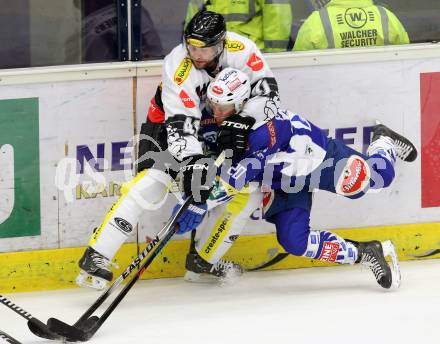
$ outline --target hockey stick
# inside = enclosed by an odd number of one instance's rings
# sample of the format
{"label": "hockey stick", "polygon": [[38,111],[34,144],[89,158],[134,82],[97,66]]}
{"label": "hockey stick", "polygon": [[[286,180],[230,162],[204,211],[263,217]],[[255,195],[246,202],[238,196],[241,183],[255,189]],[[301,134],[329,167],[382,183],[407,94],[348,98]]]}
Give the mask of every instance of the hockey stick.
{"label": "hockey stick", "polygon": [[43,338],[55,340],[56,339],[62,339],[62,337],[55,333],[50,330],[49,327],[38,319],[34,317],[29,313],[9,300],[5,296],[0,295],[0,302],[27,320],[29,321],[27,323],[30,330],[36,335]]}
{"label": "hockey stick", "polygon": [[[73,326],[69,325],[58,319],[54,318],[49,319],[47,325],[41,324],[43,328],[48,326],[50,330],[65,338],[69,341],[86,341],[92,337],[124,297],[146,269],[160,252],[176,231],[175,224],[178,217],[189,205],[193,198],[189,198],[169,221],[165,227],[157,234],[155,238],[113,283],[89,308],[78,320]],[[155,249],[132,278],[125,286],[100,317],[92,315],[112,293],[130,274],[141,262],[148,252],[151,252],[154,247]],[[42,329],[38,326],[30,330],[39,337]]]}
{"label": "hockey stick", "polygon": [[135,274],[116,297],[100,317],[96,316],[89,316],[98,308],[93,306],[72,326],[71,326],[55,318],[50,318],[48,321],[48,325],[50,329],[66,338],[69,341],[87,341],[93,336],[106,320],[147,268],[161,251],[174,234],[176,230],[175,224],[178,217],[189,205],[193,198],[189,198],[181,208],[177,214],[172,219],[172,220],[164,230],[164,234],[156,248],[146,260]]}
{"label": "hockey stick", "polygon": [[249,272],[261,270],[268,267],[273,265],[279,262],[288,256],[289,256],[289,253],[283,252],[279,253],[278,253],[271,257],[270,258],[269,260],[251,268],[247,268],[245,271]]}
{"label": "hockey stick", "polygon": [[0,330],[0,339],[3,339],[5,342],[13,344],[20,344],[22,343],[15,339],[14,338],[3,331]]}
{"label": "hockey stick", "polygon": [[[251,272],[261,270],[265,268],[269,267],[281,261],[289,255],[289,253],[283,252],[279,253],[277,248],[273,248],[268,250],[268,258],[266,261],[252,267],[245,268],[243,272]],[[190,243],[190,251],[195,249],[195,242],[196,230],[192,230],[191,234]]]}
{"label": "hockey stick", "polygon": [[[148,245],[153,245],[148,252],[143,255],[146,249],[138,256],[122,274],[111,286],[80,318],[73,326],[67,324],[55,318],[50,318],[48,321],[49,328],[58,334],[63,336],[69,341],[86,341],[90,339],[102,325],[136,282],[158,254],[159,254],[177,230],[176,226],[177,220],[180,216],[190,205],[194,201],[191,195],[179,209],[174,216],[172,216],[164,228],[156,235],[156,239]],[[96,316],[91,316],[94,312],[123,280],[138,266],[149,251],[152,252],[129,282],[125,286],[108,307],[100,317]],[[225,154],[223,151],[214,163],[215,167],[219,168],[225,159]],[[154,251],[151,250],[155,247]]]}

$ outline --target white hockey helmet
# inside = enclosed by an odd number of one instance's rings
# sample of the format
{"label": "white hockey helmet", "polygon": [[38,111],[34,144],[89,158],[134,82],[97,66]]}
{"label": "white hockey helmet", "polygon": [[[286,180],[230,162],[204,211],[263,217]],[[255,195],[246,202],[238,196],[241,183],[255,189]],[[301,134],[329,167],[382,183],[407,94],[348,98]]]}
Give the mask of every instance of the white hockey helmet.
{"label": "white hockey helmet", "polygon": [[210,84],[207,91],[207,97],[209,102],[223,106],[234,105],[235,111],[237,114],[241,111],[245,102],[249,99],[251,92],[251,87],[249,77],[242,71],[232,68],[226,68],[222,70]]}

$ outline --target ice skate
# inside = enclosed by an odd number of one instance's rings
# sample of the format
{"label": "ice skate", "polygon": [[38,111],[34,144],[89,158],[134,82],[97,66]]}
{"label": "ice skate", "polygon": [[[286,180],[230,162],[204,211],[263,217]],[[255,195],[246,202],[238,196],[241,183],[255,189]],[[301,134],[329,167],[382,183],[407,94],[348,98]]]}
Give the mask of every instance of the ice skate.
{"label": "ice skate", "polygon": [[211,264],[203,259],[196,253],[188,253],[186,261],[186,268],[187,272],[183,278],[187,281],[204,283],[215,282],[215,281],[224,282],[234,277],[239,276],[244,272],[241,266],[233,262],[221,259],[216,264]]}
{"label": "ice skate", "polygon": [[[392,285],[396,288],[400,287],[401,275],[396,252],[394,246],[390,240],[384,242],[374,241],[356,243],[358,250],[358,260],[356,262],[368,267],[373,273],[378,283],[384,288],[389,289]],[[390,255],[391,261],[391,266],[386,262],[385,257]]]}
{"label": "ice skate", "polygon": [[213,264],[209,263],[199,256],[194,247],[192,248],[186,259],[186,268],[187,272],[183,278],[187,281],[205,283],[213,282],[217,281],[222,283],[237,276],[240,276],[243,272],[241,266],[233,262],[221,259],[217,263]]}
{"label": "ice skate", "polygon": [[378,123],[375,127],[373,134],[372,143],[373,144],[382,137],[386,137],[390,138],[393,142],[394,147],[395,151],[397,157],[404,161],[409,162],[414,161],[417,157],[417,150],[413,144],[406,138],[399,134],[382,124]]}
{"label": "ice skate", "polygon": [[242,274],[243,270],[240,265],[233,262],[221,259],[216,264],[212,264],[200,257],[196,250],[195,246],[196,242],[195,241],[196,232],[194,229],[191,234],[190,250],[186,258],[186,269],[187,271],[184,277],[186,281],[202,283],[208,283],[217,282],[224,283],[226,281]]}
{"label": "ice skate", "polygon": [[115,264],[110,261],[92,248],[88,247],[79,261],[78,264],[81,270],[79,274],[76,279],[77,284],[82,287],[87,287],[100,290],[106,288],[108,283],[113,279],[113,273],[107,268],[110,266],[115,266]]}

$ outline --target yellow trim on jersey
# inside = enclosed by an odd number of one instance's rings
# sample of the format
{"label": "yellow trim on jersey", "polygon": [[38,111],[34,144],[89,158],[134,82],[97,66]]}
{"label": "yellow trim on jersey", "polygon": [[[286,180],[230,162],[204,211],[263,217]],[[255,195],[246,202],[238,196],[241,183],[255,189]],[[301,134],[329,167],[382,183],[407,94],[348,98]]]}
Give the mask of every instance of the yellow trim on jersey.
{"label": "yellow trim on jersey", "polygon": [[250,197],[249,193],[238,193],[226,206],[224,211],[215,224],[211,231],[209,238],[205,243],[199,253],[200,256],[208,262],[214,254],[219,243],[221,243],[227,235],[230,229],[231,225],[235,219],[239,214],[241,210],[245,208],[248,202]]}
{"label": "yellow trim on jersey", "polygon": [[133,179],[125,183],[121,187],[121,195],[118,200],[114,203],[101,224],[93,234],[89,241],[88,245],[91,246],[96,243],[96,242],[104,227],[106,226],[113,216],[114,212],[117,210],[121,203],[125,198],[130,190],[132,189],[135,184],[147,174],[149,170],[148,169],[142,171],[136,175]]}

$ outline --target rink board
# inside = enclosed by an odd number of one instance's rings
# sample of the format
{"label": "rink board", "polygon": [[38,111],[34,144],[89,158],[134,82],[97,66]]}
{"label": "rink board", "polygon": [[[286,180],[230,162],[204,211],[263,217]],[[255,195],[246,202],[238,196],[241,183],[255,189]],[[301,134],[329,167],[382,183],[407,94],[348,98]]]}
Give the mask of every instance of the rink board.
{"label": "rink board", "polygon": [[[75,248],[8,253],[0,254],[0,261],[7,261],[8,265],[0,265],[0,293],[8,293],[41,290],[76,288],[75,279],[79,271],[77,263],[85,248]],[[384,240],[391,239],[395,245],[400,260],[419,260],[435,258],[440,258],[440,223],[405,225],[349,229],[338,229],[334,231],[343,237],[355,240],[369,240],[373,239]],[[226,257],[239,263],[246,268],[252,268],[268,261],[277,254],[285,251],[278,245],[275,234],[262,234],[250,236],[241,236],[229,251]],[[145,279],[183,276],[184,272],[185,259],[189,246],[189,239],[170,242],[141,277]],[[289,256],[265,270],[280,269],[301,268],[319,266],[335,266],[336,264],[326,263],[301,257]],[[119,265],[119,269],[114,272],[115,279],[137,255],[137,244],[126,244],[117,254],[115,262]]]}
{"label": "rink board", "polygon": [[[160,62],[38,68],[0,72],[0,115],[1,119],[23,124],[0,127],[0,253],[0,290],[32,288],[26,281],[27,274],[41,279],[41,284],[36,282],[35,288],[56,288],[72,282],[77,271],[75,262],[87,244],[93,229],[99,225],[106,212],[119,196],[121,184],[133,178],[132,157],[134,136],[144,121],[149,102],[160,80]],[[268,57],[279,83],[283,106],[304,116],[353,148],[364,151],[370,142],[371,129],[376,118],[409,137],[419,149],[420,157],[414,164],[397,163],[396,180],[390,188],[355,201],[322,192],[316,193],[311,224],[314,229],[349,229],[370,236],[374,228],[417,228],[421,238],[430,237],[419,249],[425,251],[438,249],[439,236],[423,234],[440,222],[440,161],[440,129],[438,92],[440,88],[440,47],[427,45],[343,51],[308,52],[291,55],[276,54]],[[269,249],[274,249],[274,226],[261,220],[261,210],[256,208],[244,230],[243,237],[231,251],[242,250],[247,260],[264,261]],[[161,211],[144,214],[135,233],[118,259],[127,264],[130,259],[126,252],[137,252],[136,241],[143,245],[146,236],[162,227],[169,215],[174,202],[170,198]],[[176,276],[182,274],[184,253],[189,234],[174,238],[168,249],[176,253],[153,276]],[[410,242],[395,237],[402,249],[411,250]],[[254,251],[241,248],[247,240],[253,241]],[[34,190],[36,183],[29,183],[29,174],[39,181],[39,190]],[[16,137],[26,137],[25,143],[8,141]],[[48,276],[55,282],[52,286],[42,281]],[[18,106],[15,112],[9,111],[11,101]],[[60,270],[66,274],[60,283],[57,274]],[[290,258],[279,264],[281,268]],[[295,262],[292,267],[303,266]]]}

